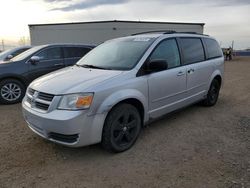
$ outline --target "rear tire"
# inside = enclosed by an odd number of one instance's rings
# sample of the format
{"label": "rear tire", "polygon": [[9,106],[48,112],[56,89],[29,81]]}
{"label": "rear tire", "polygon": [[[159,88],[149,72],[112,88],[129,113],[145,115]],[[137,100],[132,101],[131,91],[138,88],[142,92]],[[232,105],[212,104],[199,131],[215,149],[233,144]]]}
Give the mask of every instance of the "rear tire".
{"label": "rear tire", "polygon": [[24,98],[25,92],[25,86],[19,81],[15,79],[5,79],[0,82],[0,103],[3,104],[14,104],[22,101],[23,96]]}
{"label": "rear tire", "polygon": [[141,121],[142,123],[141,117],[137,109],[133,106],[129,104],[124,103],[118,105],[111,110],[106,119],[105,122],[103,130],[102,139],[102,144],[103,148],[111,152],[122,152],[131,148],[136,141],[138,137],[141,130]]}
{"label": "rear tire", "polygon": [[218,80],[214,79],[211,84],[209,90],[207,94],[206,99],[203,100],[203,105],[206,106],[213,106],[215,105],[217,101],[219,96],[220,86],[221,86]]}

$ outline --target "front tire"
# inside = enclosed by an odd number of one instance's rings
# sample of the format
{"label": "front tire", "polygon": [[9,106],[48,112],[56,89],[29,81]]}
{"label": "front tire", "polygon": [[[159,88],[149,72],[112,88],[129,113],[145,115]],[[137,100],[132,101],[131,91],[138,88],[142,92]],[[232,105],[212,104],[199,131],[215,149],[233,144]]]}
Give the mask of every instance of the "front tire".
{"label": "front tire", "polygon": [[0,103],[3,104],[14,104],[20,102],[22,102],[21,101],[25,94],[25,87],[20,81],[13,79],[6,79],[0,82]]}
{"label": "front tire", "polygon": [[217,101],[219,96],[220,86],[221,86],[218,80],[214,79],[211,84],[208,92],[206,97],[203,102],[203,105],[206,106],[213,106],[215,105]]}
{"label": "front tire", "polygon": [[131,148],[137,139],[141,130],[141,124],[142,122],[141,117],[137,109],[133,106],[129,104],[123,103],[125,104],[120,104],[113,108],[108,115],[105,121],[102,137],[102,144],[103,148],[109,151],[114,152],[122,152]]}

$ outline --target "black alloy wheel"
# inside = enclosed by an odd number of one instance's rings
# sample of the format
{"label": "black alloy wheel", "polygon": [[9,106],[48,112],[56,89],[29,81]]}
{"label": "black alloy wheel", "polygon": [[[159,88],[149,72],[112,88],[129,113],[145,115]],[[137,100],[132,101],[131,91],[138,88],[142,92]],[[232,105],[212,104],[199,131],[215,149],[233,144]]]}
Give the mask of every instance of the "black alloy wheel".
{"label": "black alloy wheel", "polygon": [[206,98],[203,102],[204,105],[207,106],[211,106],[215,105],[218,99],[220,88],[220,82],[219,84],[218,80],[214,79],[211,84]]}
{"label": "black alloy wheel", "polygon": [[107,150],[115,152],[121,152],[126,150],[130,148],[135,142],[140,132],[141,128],[141,118],[139,113],[137,109],[133,106],[129,104],[121,104],[117,106],[116,106],[108,115],[106,119],[103,131],[102,140],[102,146]]}

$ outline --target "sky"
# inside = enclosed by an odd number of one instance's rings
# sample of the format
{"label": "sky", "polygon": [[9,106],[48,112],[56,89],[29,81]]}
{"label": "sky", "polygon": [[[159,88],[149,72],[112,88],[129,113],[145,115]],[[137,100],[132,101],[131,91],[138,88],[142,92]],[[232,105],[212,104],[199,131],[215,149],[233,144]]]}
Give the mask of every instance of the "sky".
{"label": "sky", "polygon": [[17,42],[23,37],[29,38],[29,33],[28,24],[54,23],[95,21],[112,20],[153,21],[178,22],[194,22],[205,23],[204,33],[208,34],[216,38],[222,47],[229,47],[233,40],[235,49],[241,49],[250,48],[250,0],[162,0],[4,0],[1,2],[0,21],[0,39],[9,44]]}

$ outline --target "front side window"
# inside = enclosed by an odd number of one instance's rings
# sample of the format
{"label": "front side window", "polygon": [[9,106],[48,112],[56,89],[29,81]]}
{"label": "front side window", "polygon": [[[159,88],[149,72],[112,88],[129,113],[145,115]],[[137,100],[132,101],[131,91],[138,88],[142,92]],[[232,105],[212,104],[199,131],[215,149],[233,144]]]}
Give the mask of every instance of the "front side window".
{"label": "front side window", "polygon": [[180,60],[178,47],[175,39],[169,39],[160,43],[153,52],[150,57],[150,61],[158,59],[163,60],[165,60],[168,64],[168,68],[173,68],[179,66],[180,66]]}
{"label": "front side window", "polygon": [[203,46],[200,38],[181,38],[180,41],[182,48],[184,59],[184,64],[189,64],[203,61],[205,60],[205,56]]}
{"label": "front side window", "polygon": [[36,55],[37,56],[42,60],[46,60],[61,59],[62,57],[61,48],[59,47],[54,47],[56,48],[52,48],[46,49]]}
{"label": "front side window", "polygon": [[156,38],[150,37],[144,37],[140,36],[136,37],[137,36],[133,37],[118,39],[106,42],[100,45],[92,50],[77,63],[77,65],[86,67],[88,66],[94,68],[94,67],[99,68],[105,69],[122,70],[131,70],[138,62],[142,56],[155,39]]}
{"label": "front side window", "polygon": [[218,41],[216,41],[213,39],[206,38],[204,39],[207,49],[207,51],[208,59],[220,57],[222,57],[222,51],[220,47],[217,42]]}

